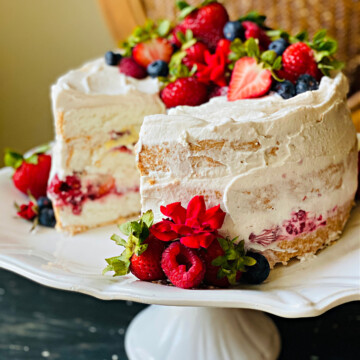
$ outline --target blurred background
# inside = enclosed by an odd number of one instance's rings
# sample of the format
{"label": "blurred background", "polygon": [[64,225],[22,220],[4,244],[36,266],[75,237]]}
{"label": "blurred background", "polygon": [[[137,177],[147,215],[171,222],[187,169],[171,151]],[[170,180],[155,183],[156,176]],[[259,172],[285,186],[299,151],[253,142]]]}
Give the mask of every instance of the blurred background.
{"label": "blurred background", "polygon": [[53,138],[53,128],[49,92],[50,87],[60,75],[92,58],[101,56],[108,50],[114,47],[114,42],[107,28],[96,0],[0,0],[0,137],[0,167],[3,166],[3,150],[6,146],[23,152],[34,146],[47,142]]}

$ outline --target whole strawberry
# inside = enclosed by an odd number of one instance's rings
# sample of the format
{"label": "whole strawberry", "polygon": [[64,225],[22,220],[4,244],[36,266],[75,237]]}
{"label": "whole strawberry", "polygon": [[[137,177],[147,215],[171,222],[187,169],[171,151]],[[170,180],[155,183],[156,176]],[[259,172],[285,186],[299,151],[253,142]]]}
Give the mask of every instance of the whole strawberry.
{"label": "whole strawberry", "polygon": [[245,256],[244,245],[243,241],[238,244],[235,244],[235,239],[231,241],[228,239],[218,238],[206,249],[200,249],[200,255],[206,266],[206,270],[204,278],[204,282],[209,285],[221,287],[228,287],[231,285],[235,285],[240,279],[243,271],[246,270],[246,265],[251,266],[256,263],[252,258]]}
{"label": "whole strawberry", "polygon": [[165,243],[157,239],[150,235],[143,243],[148,245],[145,251],[139,255],[137,255],[134,253],[130,259],[130,269],[131,273],[141,280],[146,281],[152,281],[164,279],[165,277],[164,273],[161,267],[161,257],[163,252],[165,248]]}
{"label": "whole strawberry", "polygon": [[302,42],[297,42],[287,47],[282,56],[282,64],[283,68],[278,72],[279,76],[291,81],[295,83],[299,76],[303,74],[308,74],[312,76],[317,80],[320,80],[321,74],[318,68],[316,60],[315,61],[313,50],[306,44]]}
{"label": "whole strawberry", "polygon": [[182,29],[190,29],[193,33],[194,37],[200,40],[207,45],[210,50],[215,50],[217,44],[220,39],[223,38],[223,29],[229,18],[228,14],[224,6],[216,2],[211,2],[199,8],[195,8],[188,5],[185,1],[177,2],[182,14],[187,14],[181,24]]}
{"label": "whole strawberry", "polygon": [[161,91],[160,96],[167,108],[171,108],[176,106],[183,105],[193,106],[200,105],[204,103],[208,100],[208,91],[206,85],[200,82],[194,77],[185,77],[183,78],[179,78],[173,82],[168,84],[165,88]]}
{"label": "whole strawberry", "polygon": [[162,256],[161,265],[164,272],[173,285],[184,289],[195,288],[202,282],[205,272],[205,266],[195,250],[189,248],[183,245],[177,240],[165,249]]}
{"label": "whole strawberry", "polygon": [[25,194],[31,193],[36,199],[46,195],[47,186],[51,165],[51,156],[42,152],[49,148],[47,147],[27,157],[24,157],[20,154],[10,150],[6,150],[4,161],[6,166],[14,167],[15,171],[13,175],[13,182],[16,188]]}
{"label": "whole strawberry", "polygon": [[244,21],[243,23],[242,21],[242,26],[245,30],[245,37],[246,39],[253,38],[258,39],[259,43],[260,49],[265,50],[267,49],[271,41],[269,37],[268,37],[263,29],[257,24],[253,22],[249,21]]}
{"label": "whole strawberry", "polygon": [[186,55],[182,60],[183,63],[191,69],[194,64],[199,63],[205,63],[205,53],[208,49],[207,47],[204,43],[200,42],[196,42],[195,44],[185,50],[186,54]]}
{"label": "whole strawberry", "polygon": [[137,221],[131,221],[120,225],[119,228],[123,234],[127,235],[129,239],[125,240],[115,234],[110,238],[119,245],[125,247],[125,249],[120,256],[106,259],[108,265],[104,270],[104,274],[108,271],[115,271],[114,276],[120,276],[128,274],[131,271],[138,279],[146,281],[153,281],[166,279],[161,267],[161,260],[163,251],[165,247],[165,243],[158,240],[150,234],[149,229],[153,222],[153,215],[152,211],[148,211]]}

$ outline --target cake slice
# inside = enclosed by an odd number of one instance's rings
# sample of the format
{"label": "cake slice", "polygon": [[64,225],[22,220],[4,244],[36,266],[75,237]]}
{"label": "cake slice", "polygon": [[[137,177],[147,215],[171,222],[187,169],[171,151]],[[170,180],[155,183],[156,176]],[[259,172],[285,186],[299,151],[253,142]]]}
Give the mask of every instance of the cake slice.
{"label": "cake slice", "polygon": [[53,163],[49,181],[48,194],[53,202],[57,223],[57,228],[74,234],[95,227],[120,221],[140,213],[139,176],[135,165],[134,146],[138,139],[138,135],[144,116],[164,112],[164,107],[158,95],[159,89],[158,80],[149,78],[139,80],[120,73],[118,67],[106,65],[102,58],[87,64],[61,77],[51,89],[51,96],[55,125],[56,137],[53,152]]}
{"label": "cake slice", "polygon": [[198,107],[180,107],[170,110],[168,114],[147,116],[141,128],[137,159],[141,177],[142,212],[153,209],[156,222],[161,220],[160,206],[179,201],[185,206],[194,195],[204,195],[209,207],[219,204],[227,214],[222,230],[223,234],[245,240],[246,247],[265,254],[272,266],[278,262],[286,263],[292,257],[303,257],[312,254],[339,237],[348,218],[352,207],[357,186],[357,142],[355,129],[351,120],[346,100],[348,87],[346,77],[340,73],[335,78],[323,77],[318,90],[305,92],[286,100],[275,94],[260,98],[229,102],[225,97],[220,97]]}

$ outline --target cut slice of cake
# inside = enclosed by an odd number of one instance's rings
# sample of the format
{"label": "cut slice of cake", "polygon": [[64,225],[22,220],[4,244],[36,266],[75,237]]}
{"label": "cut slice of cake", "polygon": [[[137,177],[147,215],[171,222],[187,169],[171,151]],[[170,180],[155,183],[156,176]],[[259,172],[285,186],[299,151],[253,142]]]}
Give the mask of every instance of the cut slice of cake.
{"label": "cut slice of cake", "polygon": [[94,227],[119,221],[140,213],[139,176],[135,165],[134,146],[138,139],[138,135],[144,116],[164,112],[164,107],[158,95],[159,89],[158,80],[149,78],[138,80],[120,73],[118,67],[106,65],[102,58],[87,64],[61,77],[53,87],[51,93],[56,135],[55,144],[53,151],[53,161],[48,190],[49,196],[53,202],[57,223],[57,228],[72,233],[76,233]]}
{"label": "cut slice of cake", "polygon": [[246,248],[264,253],[272,266],[278,262],[286,263],[292,257],[302,257],[312,254],[339,237],[348,218],[352,207],[357,186],[357,142],[355,129],[351,120],[346,100],[348,87],[346,77],[340,73],[334,78],[323,77],[318,90],[305,92],[286,100],[275,94],[260,98],[230,102],[223,96],[198,107],[180,107],[170,110],[168,114],[147,116],[142,126],[138,146],[138,167],[141,173],[141,184],[142,212],[153,209],[156,222],[161,220],[160,206],[179,201],[185,206],[194,195],[204,195],[208,207],[219,203],[227,215],[222,230],[223,234],[245,240]]}

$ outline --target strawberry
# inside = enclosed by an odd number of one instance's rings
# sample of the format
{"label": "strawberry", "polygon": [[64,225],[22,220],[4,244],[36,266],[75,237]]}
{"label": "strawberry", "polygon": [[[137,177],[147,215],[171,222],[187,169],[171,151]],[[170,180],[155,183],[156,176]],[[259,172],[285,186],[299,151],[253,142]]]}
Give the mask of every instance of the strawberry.
{"label": "strawberry", "polygon": [[246,21],[242,22],[242,25],[245,30],[245,37],[246,39],[253,38],[258,39],[260,48],[264,50],[267,49],[271,41],[269,37],[268,37],[263,29],[257,24],[253,22],[249,21]]}
{"label": "strawberry", "polygon": [[161,92],[160,96],[167,108],[183,105],[194,106],[202,104],[208,100],[208,93],[206,85],[200,82],[194,77],[186,77],[184,78],[179,78],[173,82],[168,84]]}
{"label": "strawberry", "polygon": [[180,25],[182,24],[179,24],[175,26],[170,35],[169,40],[171,44],[178,48],[181,48],[182,44],[181,40],[179,39],[178,34],[179,32],[184,33],[187,31]]}
{"label": "strawberry", "polygon": [[197,63],[205,63],[205,51],[209,51],[207,47],[204,43],[200,42],[196,42],[195,44],[185,50],[185,51],[187,55],[183,58],[182,62],[191,69],[194,64]]}
{"label": "strawberry", "polygon": [[257,64],[256,59],[248,57],[243,57],[236,61],[230,81],[228,95],[228,101],[234,101],[240,99],[255,98],[266,94],[270,89],[272,81],[271,71],[267,69],[263,69],[261,65]]}
{"label": "strawberry", "polygon": [[7,150],[5,154],[5,165],[13,167],[15,171],[13,175],[13,182],[16,188],[25,194],[31,193],[36,199],[46,195],[48,181],[51,165],[51,156],[43,153],[49,148],[47,147],[25,158],[20,154],[9,150]]}
{"label": "strawberry", "polygon": [[282,77],[295,83],[298,77],[303,74],[308,74],[312,76],[317,80],[320,80],[321,74],[318,68],[314,55],[313,50],[306,44],[302,42],[298,42],[289,46],[284,52],[282,56],[282,63],[283,69],[278,72],[278,76]]}
{"label": "strawberry", "polygon": [[127,275],[130,271],[138,278],[145,281],[153,281],[166,279],[161,267],[161,257],[166,244],[156,239],[150,234],[149,229],[152,225],[153,221],[153,215],[152,211],[148,211],[137,221],[131,221],[120,225],[119,228],[128,237],[127,241],[115,234],[110,238],[119,245],[125,247],[125,249],[120,256],[106,259],[108,265],[103,272],[111,271],[115,272],[114,276]]}
{"label": "strawberry", "polygon": [[125,57],[123,58],[122,58],[119,64],[119,71],[124,74],[128,76],[133,77],[138,79],[142,79],[146,77],[147,76],[147,72],[145,68],[140,65],[131,57]]}
{"label": "strawberry", "polygon": [[[208,46],[210,50],[215,50],[217,43],[223,36],[223,29],[229,18],[228,14],[224,6],[216,2],[212,2],[190,12],[180,24],[183,29],[190,29],[193,33],[194,37],[200,40]],[[181,11],[185,11],[183,7]]]}
{"label": "strawberry", "polygon": [[148,245],[145,251],[139,255],[133,254],[130,260],[130,269],[131,273],[141,280],[146,281],[152,281],[164,279],[165,277],[164,273],[161,267],[161,257],[163,252],[165,248],[165,243],[159,240],[152,236],[150,236],[142,243]]}
{"label": "strawberry", "polygon": [[206,270],[204,264],[195,250],[189,248],[183,245],[178,241],[176,241],[166,248],[162,255],[161,265],[164,272],[174,286],[186,289],[196,287],[200,284],[204,277],[205,271]]}
{"label": "strawberry", "polygon": [[252,258],[245,256],[244,241],[242,241],[238,244],[235,243],[236,238],[232,240],[228,239],[218,238],[206,249],[200,249],[200,256],[205,263],[206,269],[204,280],[205,284],[221,287],[228,287],[237,283],[240,279],[243,271],[246,271],[246,266],[253,266],[256,262]]}
{"label": "strawberry", "polygon": [[27,204],[22,204],[19,206],[18,207],[16,203],[15,205],[17,208],[17,215],[23,218],[24,219],[31,221],[38,215],[38,208],[34,202],[32,201],[31,201]]}
{"label": "strawberry", "polygon": [[137,63],[145,68],[154,61],[158,60],[162,60],[168,63],[170,60],[173,52],[173,48],[170,42],[163,38],[155,38],[148,41],[138,44],[133,48],[132,53],[133,57]]}

